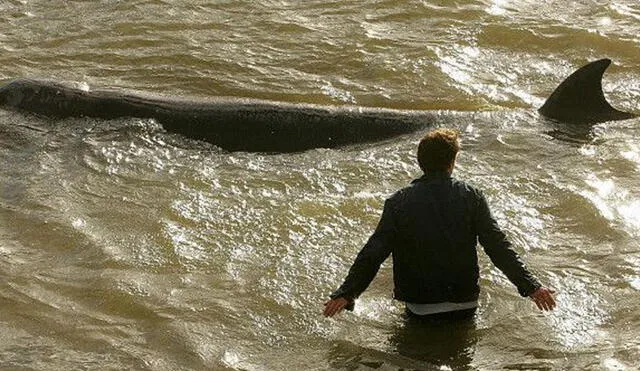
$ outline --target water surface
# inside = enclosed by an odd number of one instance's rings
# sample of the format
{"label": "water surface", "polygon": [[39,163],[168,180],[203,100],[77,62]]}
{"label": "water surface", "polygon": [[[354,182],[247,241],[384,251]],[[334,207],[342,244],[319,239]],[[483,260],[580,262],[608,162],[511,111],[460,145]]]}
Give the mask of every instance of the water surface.
{"label": "water surface", "polygon": [[559,306],[553,314],[540,314],[482,255],[481,308],[454,362],[434,362],[411,346],[423,341],[432,351],[447,332],[413,333],[405,331],[401,303],[391,300],[391,263],[386,263],[353,312],[328,320],[320,315],[325,297],[342,281],[353,258],[376,225],[385,197],[420,174],[413,154],[422,132],[379,143],[278,155],[234,153],[164,132],[157,123],[146,119],[57,121],[0,110],[0,368],[34,370],[96,369],[185,370],[465,369],[632,370],[640,358],[640,247],[640,131],[637,120],[601,124],[585,135],[542,121],[535,111],[560,81],[580,65],[604,56],[614,60],[603,81],[608,99],[619,109],[640,112],[640,6],[634,1],[304,1],[8,1],[0,2],[0,78],[37,77],[78,83],[90,87],[122,88],[177,96],[233,96],[336,105],[347,104],[440,111],[434,125],[453,127],[463,131],[463,149],[455,175],[484,189],[498,219],[519,252],[544,283],[556,289]]}

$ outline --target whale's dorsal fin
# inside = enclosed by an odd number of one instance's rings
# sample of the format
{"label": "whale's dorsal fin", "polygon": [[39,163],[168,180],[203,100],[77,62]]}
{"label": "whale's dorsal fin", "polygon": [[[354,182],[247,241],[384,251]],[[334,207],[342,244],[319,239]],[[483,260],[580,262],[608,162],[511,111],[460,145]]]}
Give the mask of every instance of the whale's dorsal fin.
{"label": "whale's dorsal fin", "polygon": [[611,59],[601,59],[585,65],[574,72],[559,85],[538,111],[543,116],[560,121],[570,123],[580,123],[591,124],[615,120],[622,120],[637,117],[634,114],[617,110],[608,103],[602,90],[602,78],[605,71],[611,63]]}

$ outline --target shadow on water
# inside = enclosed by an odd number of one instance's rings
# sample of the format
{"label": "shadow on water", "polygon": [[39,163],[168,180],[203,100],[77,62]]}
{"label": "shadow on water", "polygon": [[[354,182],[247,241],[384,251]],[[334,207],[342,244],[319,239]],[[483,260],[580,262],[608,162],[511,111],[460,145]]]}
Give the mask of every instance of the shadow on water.
{"label": "shadow on water", "polygon": [[404,314],[402,322],[394,328],[388,339],[393,352],[387,353],[363,347],[344,341],[336,341],[331,348],[329,356],[333,368],[343,370],[475,370],[472,365],[477,339],[477,331],[475,317],[470,317],[458,319],[447,318],[425,319]]}
{"label": "shadow on water", "polygon": [[591,143],[596,137],[593,125],[571,125],[550,119],[543,118],[543,123],[546,128],[547,129],[543,132],[556,140],[578,146]]}
{"label": "shadow on water", "polygon": [[427,319],[410,316],[405,314],[403,326],[399,327],[391,337],[390,341],[399,354],[412,359],[421,361],[438,366],[447,366],[454,370],[467,370],[472,369],[471,365],[477,340],[475,317],[459,318],[443,318]]}

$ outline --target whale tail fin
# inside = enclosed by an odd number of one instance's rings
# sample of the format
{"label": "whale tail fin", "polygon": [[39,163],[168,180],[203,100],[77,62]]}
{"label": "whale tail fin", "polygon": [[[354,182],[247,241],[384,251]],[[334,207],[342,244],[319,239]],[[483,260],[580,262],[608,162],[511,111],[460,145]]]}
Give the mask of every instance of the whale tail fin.
{"label": "whale tail fin", "polygon": [[562,122],[592,124],[615,120],[622,120],[636,117],[637,115],[617,110],[608,103],[602,90],[602,78],[605,71],[611,63],[611,59],[601,59],[585,65],[577,70],[563,81],[555,90],[538,111],[543,116]]}

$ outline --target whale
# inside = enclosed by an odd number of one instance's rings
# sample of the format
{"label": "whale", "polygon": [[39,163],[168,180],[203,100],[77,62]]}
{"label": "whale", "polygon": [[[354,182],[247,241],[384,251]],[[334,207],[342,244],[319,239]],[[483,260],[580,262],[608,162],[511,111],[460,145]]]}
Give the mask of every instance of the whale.
{"label": "whale", "polygon": [[[274,153],[298,152],[318,148],[334,148],[349,145],[381,141],[422,130],[437,124],[439,112],[342,105],[320,105],[228,97],[194,98],[170,97],[138,92],[108,89],[87,89],[71,84],[28,78],[17,78],[0,86],[0,108],[58,119],[74,117],[87,117],[101,119],[114,119],[127,117],[154,119],[168,132],[211,143],[223,150]],[[603,73],[612,61],[603,58],[581,67],[562,82],[538,110],[540,115],[552,120],[573,125],[592,125],[600,122],[629,119],[637,115],[614,109],[607,101],[602,90]]]}
{"label": "whale", "polygon": [[639,115],[618,110],[611,106],[605,97],[602,86],[602,81],[605,70],[611,65],[611,59],[604,58],[589,63],[579,68],[558,85],[542,106],[537,110],[540,115],[558,122],[575,125],[592,125],[604,122],[631,119]]}
{"label": "whale", "polygon": [[401,110],[373,107],[318,105],[231,97],[187,98],[159,96],[145,93],[116,90],[88,90],[57,82],[24,78],[11,80],[0,88],[0,107],[9,110],[24,112],[56,119],[88,117],[102,119],[114,119],[126,117],[155,119],[167,132],[180,134],[191,139],[206,141],[224,150],[275,153],[298,152],[316,148],[334,148],[353,144],[375,142],[411,133],[431,125],[436,119],[436,113],[431,111]]}

